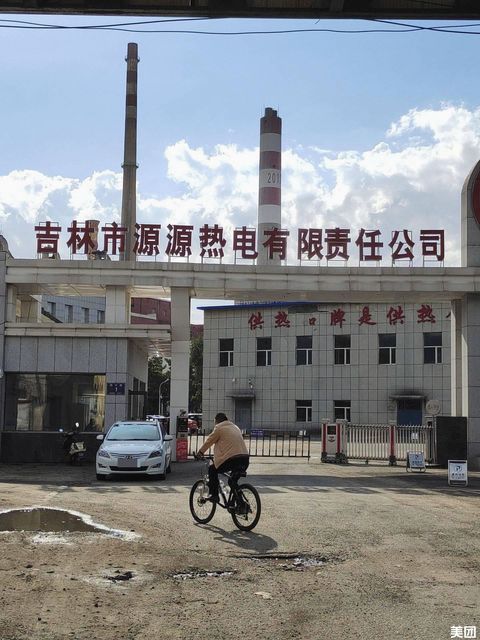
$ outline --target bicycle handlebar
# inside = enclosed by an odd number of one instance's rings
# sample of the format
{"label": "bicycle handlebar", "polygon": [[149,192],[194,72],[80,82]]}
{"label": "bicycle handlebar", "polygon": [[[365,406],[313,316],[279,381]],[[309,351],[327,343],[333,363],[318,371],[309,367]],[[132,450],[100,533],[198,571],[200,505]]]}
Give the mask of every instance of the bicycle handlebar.
{"label": "bicycle handlebar", "polygon": [[214,456],[210,454],[204,455],[206,454],[198,454],[194,452],[193,455],[196,460],[213,460]]}

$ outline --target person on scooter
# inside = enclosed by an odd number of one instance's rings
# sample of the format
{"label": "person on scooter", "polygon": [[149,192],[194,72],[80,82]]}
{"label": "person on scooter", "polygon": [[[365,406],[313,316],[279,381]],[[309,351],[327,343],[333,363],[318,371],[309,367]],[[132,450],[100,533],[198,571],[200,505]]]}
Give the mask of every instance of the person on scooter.
{"label": "person on scooter", "polygon": [[228,471],[234,471],[245,472],[249,465],[249,455],[240,428],[232,422],[229,421],[225,413],[220,412],[215,415],[215,425],[214,429],[197,453],[197,457],[201,458],[210,447],[214,446],[214,459],[208,470],[209,476],[209,488],[210,494],[209,499],[218,503],[219,482],[218,479],[218,473],[222,473]]}

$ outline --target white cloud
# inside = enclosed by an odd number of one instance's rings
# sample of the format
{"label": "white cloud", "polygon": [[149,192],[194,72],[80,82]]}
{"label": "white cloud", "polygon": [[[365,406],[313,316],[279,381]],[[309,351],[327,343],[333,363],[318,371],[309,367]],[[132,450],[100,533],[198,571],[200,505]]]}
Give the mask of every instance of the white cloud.
{"label": "white cloud", "polygon": [[15,225],[18,218],[33,223],[41,216],[47,219],[51,214],[51,196],[70,190],[75,180],[58,176],[46,176],[37,171],[29,170],[16,170],[5,176],[0,176],[0,216],[6,226],[6,222],[10,217]]}
{"label": "white cloud", "polygon": [[[413,109],[393,123],[383,137],[364,150],[349,149],[341,152],[296,146],[283,152],[282,197],[283,227],[290,229],[290,259],[295,263],[296,230],[300,227],[328,228],[334,226],[350,228],[353,241],[360,227],[381,229],[386,246],[394,229],[411,229],[416,239],[421,228],[445,228],[447,240],[447,264],[459,264],[460,191],[465,178],[477,160],[480,146],[480,109],[470,110],[463,106],[443,105],[437,109]],[[233,227],[256,224],[258,196],[258,149],[241,148],[233,144],[218,144],[209,149],[190,147],[187,141],[181,140],[165,149],[168,176],[175,184],[175,195],[142,197],[141,184],[138,189],[138,222],[161,222],[163,230],[169,224],[191,224],[197,229],[204,223],[218,223],[224,227],[227,240],[231,243]],[[95,173],[83,179],[44,175],[36,171],[18,170],[0,178],[0,222],[13,254],[24,257],[35,253],[33,223],[51,218],[66,227],[72,219],[82,220],[92,217],[106,223],[120,218],[122,174],[107,170]],[[194,259],[198,259],[198,250],[193,248]],[[166,245],[165,230],[162,247]]]}
{"label": "white cloud", "polygon": [[68,204],[77,220],[96,219],[107,222],[114,221],[119,221],[119,214],[121,203],[121,198],[123,178],[121,174],[111,171],[93,172],[95,173],[77,184],[75,188],[71,190]]}

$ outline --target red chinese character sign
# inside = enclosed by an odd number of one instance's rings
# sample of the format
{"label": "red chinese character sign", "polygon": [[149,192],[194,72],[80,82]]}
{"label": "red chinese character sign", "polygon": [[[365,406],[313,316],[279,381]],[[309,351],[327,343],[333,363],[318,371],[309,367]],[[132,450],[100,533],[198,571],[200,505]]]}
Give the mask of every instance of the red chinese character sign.
{"label": "red chinese character sign", "polygon": [[427,304],[422,304],[420,308],[417,311],[417,323],[427,323],[425,322],[435,323],[436,319],[431,306]]}
{"label": "red chinese character sign", "polygon": [[96,244],[91,236],[95,233],[95,229],[93,227],[87,226],[87,222],[83,226],[75,220],[73,220],[71,226],[66,229],[70,235],[67,241],[67,244],[73,255],[83,248],[83,253],[87,254],[96,248]]}
{"label": "red chinese character sign", "polygon": [[160,234],[161,224],[135,224],[136,232],[134,235],[135,239],[135,243],[133,249],[134,253],[140,255],[159,255]]}
{"label": "red chinese character sign", "polygon": [[223,234],[223,228],[217,225],[211,226],[206,224],[200,228],[199,237],[201,250],[200,255],[201,257],[216,258],[224,258],[224,248],[226,244]]}
{"label": "red chinese character sign", "polygon": [[[344,323],[357,322],[359,326],[377,326],[377,320],[371,311],[368,305],[363,306],[359,315],[354,314],[353,305],[348,313],[341,307],[329,309],[329,323],[331,327],[338,326],[343,329]],[[277,328],[290,328],[292,325],[287,311],[280,310],[274,314],[272,322],[266,324],[261,311],[252,312],[248,319],[248,325],[251,330],[262,329],[266,326]],[[386,316],[389,325],[393,326],[400,325],[404,325],[407,320],[413,323],[414,317],[406,317],[404,309],[402,305],[392,305],[387,307]],[[436,323],[436,317],[432,305],[423,302],[416,310],[416,323]],[[306,309],[305,314],[305,320],[310,327],[317,327],[318,318],[315,316],[308,316],[308,312]],[[446,314],[447,319],[451,314]]]}
{"label": "red chinese character sign", "polygon": [[359,248],[359,256],[360,262],[375,261],[381,261],[382,257],[379,251],[383,247],[383,243],[378,241],[381,235],[380,230],[368,231],[362,228],[356,241],[356,243]]}
{"label": "red chinese character sign", "polygon": [[252,313],[248,321],[249,326],[251,330],[255,330],[258,328],[263,328],[264,322],[262,315],[260,312],[256,312],[258,313]]}
{"label": "red chinese character sign", "polygon": [[339,308],[334,310],[333,310],[330,315],[330,325],[333,326],[338,325],[342,327],[345,320],[345,312],[343,309]]}
{"label": "red chinese character sign", "polygon": [[377,322],[373,321],[372,316],[369,309],[369,306],[364,306],[362,310],[361,316],[359,317],[358,322],[359,325],[375,325],[376,323]]}
{"label": "red chinese character sign", "polygon": [[391,306],[388,311],[386,315],[390,325],[404,324],[405,318],[404,312],[402,307],[403,306],[399,305],[396,307]]}
{"label": "red chinese character sign", "polygon": [[244,226],[239,229],[234,229],[233,244],[233,250],[235,254],[244,259],[254,259],[258,256],[258,252],[256,250],[256,229],[249,229]]}
{"label": "red chinese character sign", "polygon": [[285,312],[281,311],[276,314],[274,318],[275,320],[275,326],[276,328],[283,327],[290,327],[290,321],[288,318],[288,314]]}
{"label": "red chinese character sign", "polygon": [[[290,231],[276,228],[264,230],[262,238],[258,237],[257,229],[245,226],[233,229],[230,244],[223,227],[217,224],[204,224],[197,229],[191,224],[167,224],[163,229],[161,223],[135,224],[133,253],[139,256],[152,256],[156,258],[162,253],[161,245],[166,246],[164,252],[167,258],[189,259],[194,253],[193,246],[199,247],[197,257],[222,260],[230,250],[234,258],[253,261],[258,257],[257,242],[266,248],[268,257],[273,260],[288,261]],[[326,229],[314,228],[301,228],[297,230],[296,258],[301,261],[348,261],[351,256],[350,245],[357,246],[359,262],[363,264],[379,263],[388,256],[382,254],[384,247],[380,230],[360,229],[355,240],[351,240],[350,229],[335,227]],[[417,256],[429,261],[440,263],[445,259],[445,235],[442,229],[421,229],[416,243],[410,230],[394,230],[389,244],[392,262],[408,260],[410,264],[415,258],[414,251],[417,246]],[[66,230],[68,235],[65,244],[72,254],[87,254],[97,247],[94,239],[96,231],[87,222],[83,223],[73,220]],[[38,255],[60,253],[60,235],[63,227],[48,220],[35,226]],[[123,254],[127,229],[113,221],[100,228],[103,233],[103,251],[111,255]]]}
{"label": "red chinese character sign", "polygon": [[58,245],[61,229],[57,224],[48,221],[35,227],[37,242],[37,254],[51,254],[58,253]]}
{"label": "red chinese character sign", "polygon": [[114,222],[110,225],[104,226],[101,229],[104,234],[104,251],[113,255],[124,252],[125,246],[125,239],[127,228],[118,225],[118,224]]}
{"label": "red chinese character sign", "polygon": [[420,241],[422,244],[422,257],[431,257],[441,262],[444,260],[445,250],[444,230],[422,230],[420,233]]}

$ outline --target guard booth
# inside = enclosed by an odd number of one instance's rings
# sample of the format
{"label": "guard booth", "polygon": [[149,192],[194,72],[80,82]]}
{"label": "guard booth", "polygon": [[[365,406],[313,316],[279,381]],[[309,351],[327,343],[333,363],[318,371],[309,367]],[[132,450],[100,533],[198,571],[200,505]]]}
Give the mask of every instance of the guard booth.
{"label": "guard booth", "polygon": [[344,464],[348,463],[346,448],[347,444],[347,436],[346,421],[338,419],[335,423],[330,423],[326,421],[322,423],[322,447],[321,462],[330,462],[340,464]]}
{"label": "guard booth", "polygon": [[176,423],[176,462],[183,462],[187,461],[188,457],[188,415],[178,415]]}

